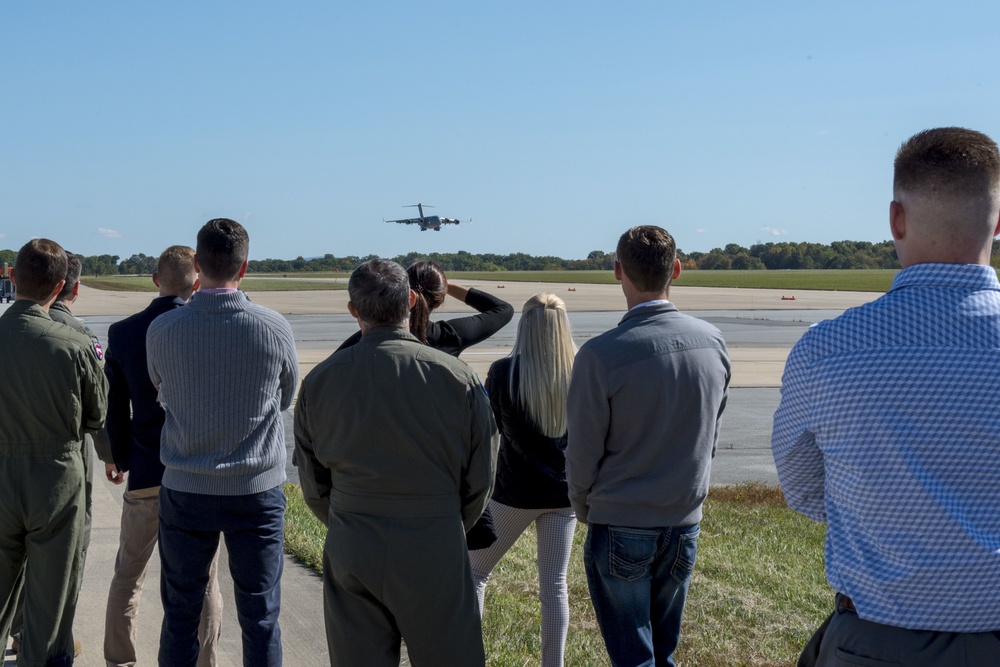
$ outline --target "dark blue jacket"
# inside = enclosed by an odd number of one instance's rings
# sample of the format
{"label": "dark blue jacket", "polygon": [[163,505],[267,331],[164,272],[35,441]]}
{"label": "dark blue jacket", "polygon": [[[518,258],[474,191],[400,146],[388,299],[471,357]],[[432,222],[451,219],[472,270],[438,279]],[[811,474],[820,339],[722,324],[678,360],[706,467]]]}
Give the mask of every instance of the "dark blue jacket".
{"label": "dark blue jacket", "polygon": [[115,463],[120,470],[128,471],[128,489],[132,491],[161,485],[164,468],[160,460],[160,436],[164,420],[164,411],[158,402],[157,391],[150,378],[147,366],[146,335],[148,327],[157,316],[186,304],[182,299],[172,296],[162,296],[153,300],[146,309],[114,324],[109,328],[105,372],[109,382],[108,409],[106,426]]}

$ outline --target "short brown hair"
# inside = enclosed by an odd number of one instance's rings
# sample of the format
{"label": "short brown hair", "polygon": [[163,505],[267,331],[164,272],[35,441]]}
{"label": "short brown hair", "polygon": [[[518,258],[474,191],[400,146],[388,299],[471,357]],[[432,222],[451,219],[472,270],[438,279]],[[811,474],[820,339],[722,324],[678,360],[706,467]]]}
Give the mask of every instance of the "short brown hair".
{"label": "short brown hair", "polygon": [[894,188],[903,191],[926,195],[959,198],[985,197],[993,201],[1000,195],[1000,154],[996,143],[985,134],[964,128],[948,127],[925,130],[915,135],[902,144],[897,153],[894,165]]}
{"label": "short brown hair", "polygon": [[67,252],[67,270],[65,278],[66,281],[62,289],[57,297],[56,301],[63,301],[67,299],[72,295],[74,287],[79,283],[82,270],[82,262],[79,256],[72,253]]}
{"label": "short brown hair", "polygon": [[626,231],[620,238],[616,249],[617,258],[624,272],[635,287],[642,292],[660,292],[669,286],[673,276],[673,267],[676,257],[676,245],[674,239],[666,230],[656,226],[637,226]]}
{"label": "short brown hair", "polygon": [[349,297],[361,320],[372,326],[406,326],[409,315],[409,299],[410,287],[407,272],[398,264],[390,260],[374,259],[364,263],[352,272],[348,282]]}
{"label": "short brown hair", "polygon": [[66,278],[68,262],[66,253],[58,243],[45,238],[37,238],[26,243],[18,252],[14,266],[17,295],[38,302],[45,302],[51,297],[59,282]]}
{"label": "short brown hair", "polygon": [[189,291],[193,288],[197,275],[194,265],[195,250],[189,247],[180,245],[175,245],[167,248],[160,255],[157,266],[158,277],[161,287],[171,294],[178,295]]}
{"label": "short brown hair", "polygon": [[248,259],[249,237],[245,228],[237,222],[226,218],[219,218],[208,221],[198,233],[196,255],[201,272],[208,278],[215,281],[228,281],[236,278],[242,265]]}

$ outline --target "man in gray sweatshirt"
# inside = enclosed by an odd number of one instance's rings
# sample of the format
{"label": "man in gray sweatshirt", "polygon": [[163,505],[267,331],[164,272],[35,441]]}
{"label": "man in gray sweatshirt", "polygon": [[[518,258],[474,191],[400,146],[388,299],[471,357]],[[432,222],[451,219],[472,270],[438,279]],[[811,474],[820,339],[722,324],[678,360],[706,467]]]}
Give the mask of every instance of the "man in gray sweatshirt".
{"label": "man in gray sweatshirt", "polygon": [[238,288],[247,268],[249,237],[239,222],[219,218],[206,223],[198,233],[195,262],[202,284],[187,306],[162,314],[150,324],[146,337],[149,372],[166,414],[161,434],[160,458],[164,466],[159,504],[162,602],[164,611],[158,664],[171,667],[195,666],[198,658],[198,626],[211,564],[221,535],[225,537],[243,640],[244,665],[281,665],[281,641],[278,623],[283,540],[285,444],[281,412],[290,407],[297,382],[298,368],[292,328],[280,314],[251,302]]}
{"label": "man in gray sweatshirt", "polygon": [[671,282],[681,273],[672,236],[660,227],[644,226],[630,229],[619,238],[615,271],[630,309],[617,327],[585,343],[576,357],[568,398],[568,440],[566,466],[570,500],[580,522],[589,523],[584,555],[588,583],[598,622],[611,660],[615,666],[644,664],[673,665],[672,655],[678,641],[684,603],[694,563],[702,504],[708,492],[711,461],[715,452],[720,418],[725,407],[731,371],[725,342],[716,327],[678,312],[667,296]]}

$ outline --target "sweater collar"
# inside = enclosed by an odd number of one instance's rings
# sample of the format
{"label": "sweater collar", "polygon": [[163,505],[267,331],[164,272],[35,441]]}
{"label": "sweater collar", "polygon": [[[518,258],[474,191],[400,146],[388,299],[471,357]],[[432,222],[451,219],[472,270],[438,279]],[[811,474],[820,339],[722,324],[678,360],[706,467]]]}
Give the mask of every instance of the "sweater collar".
{"label": "sweater collar", "polygon": [[241,308],[251,302],[245,293],[241,291],[228,292],[219,294],[207,293],[198,290],[192,297],[187,306],[203,310],[232,310]]}
{"label": "sweater collar", "polygon": [[643,318],[658,314],[677,311],[676,306],[670,301],[659,303],[652,303],[631,309],[623,316],[618,325],[624,324],[627,321],[637,318]]}

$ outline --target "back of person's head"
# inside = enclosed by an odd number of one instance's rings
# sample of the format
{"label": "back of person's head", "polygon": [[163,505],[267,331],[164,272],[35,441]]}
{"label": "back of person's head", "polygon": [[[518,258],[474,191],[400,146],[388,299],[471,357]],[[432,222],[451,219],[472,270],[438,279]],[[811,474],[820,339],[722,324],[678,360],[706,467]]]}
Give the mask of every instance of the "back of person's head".
{"label": "back of person's head", "polygon": [[164,293],[176,296],[190,295],[193,290],[197,275],[194,264],[195,252],[192,248],[180,245],[169,246],[160,256],[157,265],[158,278],[161,289]]}
{"label": "back of person's head", "polygon": [[414,263],[407,268],[406,272],[409,279],[410,287],[416,295],[416,300],[410,314],[410,332],[423,343],[427,344],[427,330],[431,312],[442,304],[446,298],[448,285],[446,277],[442,269],[433,261],[426,260]]}
{"label": "back of person's head", "polygon": [[660,292],[668,288],[672,279],[676,254],[676,246],[673,237],[665,230],[657,226],[637,226],[628,230],[620,237],[617,247],[616,254],[623,271],[633,285],[641,292]]}
{"label": "back of person's head", "polygon": [[409,299],[410,287],[406,272],[400,265],[389,260],[375,259],[364,263],[352,273],[348,283],[349,296],[360,320],[370,326],[385,326],[406,327],[409,315]]}
{"label": "back of person's head", "polygon": [[79,282],[82,271],[82,262],[79,256],[72,253],[67,252],[67,270],[65,278],[65,283],[56,299],[57,302],[64,301],[71,298],[75,288]]}
{"label": "back of person's head", "polygon": [[18,297],[43,303],[49,300],[58,284],[66,278],[68,263],[67,254],[57,242],[42,238],[37,238],[26,243],[18,252],[14,266],[14,279]]}
{"label": "back of person's head", "polygon": [[208,221],[198,232],[196,254],[201,273],[210,280],[227,282],[238,278],[241,267],[248,257],[249,247],[249,237],[245,228],[237,222],[226,218],[219,218]]}
{"label": "back of person's head", "polygon": [[564,435],[567,429],[566,402],[576,347],[573,341],[564,301],[552,294],[540,293],[529,298],[523,306],[512,354],[517,362],[512,364],[509,380],[512,394],[517,377],[519,403],[544,435],[555,438]]}
{"label": "back of person's head", "polygon": [[964,128],[947,127],[925,130],[915,135],[902,144],[897,153],[894,166],[894,189],[937,197],[950,197],[959,199],[978,198],[1000,198],[1000,154],[996,143],[985,134]]}
{"label": "back of person's head", "polygon": [[1000,154],[996,143],[985,134],[964,128],[948,127],[925,130],[915,135],[902,144],[896,155],[894,166],[894,199],[902,204],[907,214],[907,223],[919,225],[922,233],[930,237],[927,245],[943,246],[959,252],[965,246],[971,251],[985,243],[991,243],[1000,210]]}

